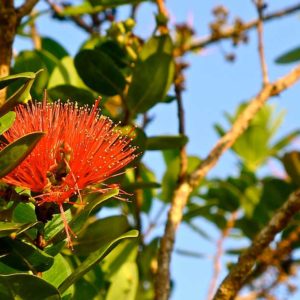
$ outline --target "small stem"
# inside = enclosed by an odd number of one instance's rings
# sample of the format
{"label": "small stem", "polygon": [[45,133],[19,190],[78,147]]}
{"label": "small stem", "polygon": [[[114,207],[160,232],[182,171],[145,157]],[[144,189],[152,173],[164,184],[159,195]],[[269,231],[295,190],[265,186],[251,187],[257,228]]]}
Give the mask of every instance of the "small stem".
{"label": "small stem", "polygon": [[31,37],[34,47],[36,50],[40,50],[42,48],[41,43],[41,38],[36,27],[36,25],[34,21],[33,21],[30,26],[31,30]]}
{"label": "small stem", "polygon": [[228,236],[229,235],[232,228],[234,227],[235,221],[237,217],[237,211],[236,211],[231,214],[231,215],[227,221],[225,229],[223,229],[221,236],[218,240],[217,243],[217,249],[216,253],[214,257],[214,270],[213,275],[211,280],[207,299],[210,300],[212,299],[216,288],[218,278],[221,271],[221,260],[223,253],[223,245],[225,240]]}
{"label": "small stem", "polygon": [[258,49],[260,61],[262,76],[263,86],[267,85],[269,82],[268,74],[268,70],[264,52],[264,40],[263,36],[264,32],[263,23],[263,15],[264,5],[263,0],[257,0],[257,2],[254,1],[257,9],[258,15],[257,31],[258,39]]}

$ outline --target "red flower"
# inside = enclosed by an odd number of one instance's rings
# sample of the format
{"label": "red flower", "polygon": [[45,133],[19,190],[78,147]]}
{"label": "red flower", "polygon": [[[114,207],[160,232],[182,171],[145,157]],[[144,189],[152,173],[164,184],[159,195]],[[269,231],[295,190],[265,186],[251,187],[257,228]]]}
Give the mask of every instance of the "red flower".
{"label": "red flower", "polygon": [[16,168],[3,179],[6,183],[27,188],[39,195],[36,197],[38,205],[48,202],[56,203],[59,207],[64,224],[69,246],[72,246],[70,234],[71,230],[68,226],[62,204],[69,202],[69,197],[78,194],[82,202],[81,194],[91,185],[102,182],[111,176],[130,162],[136,157],[135,148],[130,146],[131,138],[120,133],[110,119],[99,115],[97,108],[99,100],[97,100],[92,110],[85,108],[79,108],[71,103],[63,104],[59,102],[48,104],[44,101],[43,103],[31,103],[27,106],[19,105],[16,109],[16,120],[13,126],[3,135],[9,143],[24,135],[36,131],[42,131],[46,133],[30,155]]}

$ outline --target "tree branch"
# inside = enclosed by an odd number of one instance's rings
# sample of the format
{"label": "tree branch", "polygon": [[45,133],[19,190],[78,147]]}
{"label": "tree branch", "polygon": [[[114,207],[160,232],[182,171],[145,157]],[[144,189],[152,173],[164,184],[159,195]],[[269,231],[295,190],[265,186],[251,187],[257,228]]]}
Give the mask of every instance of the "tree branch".
{"label": "tree branch", "polygon": [[251,99],[248,105],[238,117],[230,130],[221,138],[219,140],[215,146],[211,151],[207,157],[191,174],[189,178],[189,184],[193,187],[197,186],[199,183],[214,166],[218,161],[222,154],[233,145],[236,140],[247,128],[250,122],[256,114],[270,97],[280,94],[283,91],[287,89],[294,84],[300,79],[300,65],[299,65],[289,73],[283,77],[273,83],[265,85],[261,90],[256,96]]}
{"label": "tree branch", "polygon": [[256,237],[251,245],[239,258],[238,262],[232,269],[228,275],[221,284],[213,300],[229,300],[234,298],[251,272],[258,257],[263,251],[273,240],[276,234],[283,230],[292,218],[300,209],[300,190],[295,191],[297,192],[292,193],[288,199],[278,211],[273,216],[268,224]]}
{"label": "tree branch", "polygon": [[[247,23],[242,24],[242,26],[238,29],[234,26],[228,28],[224,30],[221,30],[219,34],[217,35],[210,35],[201,39],[197,42],[193,43],[186,48],[185,51],[197,50],[221,40],[233,38],[232,37],[242,30],[243,31],[247,31],[254,28],[258,25],[260,19],[256,19],[251,21]],[[300,10],[300,4],[299,4],[268,14],[266,14],[263,18],[264,22],[279,18],[296,12]]]}
{"label": "tree branch", "polygon": [[[83,19],[78,16],[72,16],[68,18],[75,23],[75,24],[81,28],[86,32],[90,34],[92,34],[96,32],[92,27],[93,26],[89,26]],[[56,14],[60,15],[60,14],[62,11],[61,7],[60,7],[50,0],[46,0],[46,1],[50,7]]]}
{"label": "tree branch", "polygon": [[239,116],[231,128],[217,143],[203,162],[188,176],[179,184],[177,186],[173,194],[164,234],[161,241],[158,258],[158,262],[160,267],[156,277],[156,300],[168,300],[170,285],[169,278],[169,272],[171,256],[174,245],[176,231],[182,219],[184,206],[185,207],[190,195],[193,190],[214,166],[225,151],[232,146],[237,139],[247,128],[250,122],[270,97],[277,95],[291,86],[300,79],[300,65],[285,76],[271,84],[264,86],[260,92],[253,98],[251,100],[248,105]]}
{"label": "tree branch", "polygon": [[16,12],[19,23],[23,17],[30,14],[33,8],[38,2],[40,0],[26,0],[23,5],[16,9]]}

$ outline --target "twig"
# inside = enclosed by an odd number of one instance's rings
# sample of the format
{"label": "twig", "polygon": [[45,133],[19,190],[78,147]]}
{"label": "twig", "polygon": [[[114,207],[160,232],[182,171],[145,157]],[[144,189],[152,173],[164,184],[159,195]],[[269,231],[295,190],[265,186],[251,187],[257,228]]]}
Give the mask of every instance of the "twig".
{"label": "twig", "polygon": [[23,17],[30,14],[35,5],[37,4],[39,0],[26,0],[23,5],[16,9],[16,12],[19,23]]}
{"label": "twig", "polygon": [[[235,35],[237,34],[237,29],[234,25],[233,26],[221,31],[218,35],[210,35],[201,39],[200,40],[189,45],[185,50],[186,51],[197,50],[214,43],[225,39],[230,39]],[[277,11],[267,14],[262,18],[264,22],[279,18],[296,12],[300,10],[300,4],[296,4],[296,5]],[[243,27],[238,29],[240,31],[240,30],[247,31],[254,28],[258,25],[259,21],[260,20],[256,19],[254,20],[253,20],[243,24],[242,26]]]}
{"label": "twig", "polygon": [[182,219],[184,208],[192,191],[201,181],[214,166],[218,161],[222,154],[233,145],[236,140],[247,128],[250,122],[256,114],[263,106],[267,100],[271,97],[279,94],[297,82],[300,78],[300,64],[295,69],[280,79],[271,84],[265,85],[256,96],[250,100],[249,104],[239,116],[231,128],[217,143],[203,162],[184,180],[176,188],[173,194],[172,200],[172,204],[170,208],[164,234],[161,241],[158,258],[160,268],[156,278],[157,285],[156,286],[156,300],[167,300],[168,298],[170,286],[169,277],[169,271],[171,255],[174,245],[176,231]]}
{"label": "twig", "polygon": [[221,236],[217,242],[217,249],[216,253],[214,257],[214,270],[212,278],[208,292],[208,296],[207,299],[210,300],[213,298],[217,284],[217,282],[219,275],[221,271],[221,258],[223,254],[223,245],[225,240],[230,233],[231,230],[234,226],[237,216],[238,212],[236,211],[231,214],[231,215],[227,221],[226,227],[225,228],[222,232]]}
{"label": "twig", "polygon": [[30,31],[33,44],[35,49],[40,50],[42,46],[41,45],[41,38],[36,27],[36,25],[34,21],[30,24],[31,32]]}
{"label": "twig", "polygon": [[166,208],[166,204],[164,203],[163,202],[160,208],[153,218],[153,219],[149,221],[149,223],[148,227],[145,231],[144,235],[144,239],[151,233],[154,228],[158,226],[159,222],[159,220],[164,212]]}
{"label": "twig", "polygon": [[169,19],[169,13],[165,5],[164,0],[156,0],[157,8],[158,6],[159,13],[165,20],[165,24],[159,24],[159,29],[162,34],[167,33],[169,32],[168,28],[166,24],[168,19]]}
{"label": "twig", "polygon": [[243,285],[244,282],[252,270],[257,258],[273,240],[276,234],[283,230],[292,218],[300,209],[300,190],[298,190],[291,194],[288,199],[278,211],[273,216],[267,226],[262,229],[256,237],[251,245],[239,258],[237,264],[233,267],[228,275],[221,284],[213,300],[229,300],[234,298]]}
{"label": "twig", "polygon": [[264,49],[263,28],[263,17],[264,5],[263,0],[257,0],[257,2],[254,0],[257,9],[258,15],[257,33],[258,37],[258,49],[262,74],[263,85],[267,85],[269,82],[268,74],[268,70],[264,53]]}
{"label": "twig", "polygon": [[[178,117],[179,125],[178,131],[180,135],[185,135],[185,115],[182,100],[182,88],[183,90],[182,83],[180,84],[175,84],[175,91],[177,103],[177,113]],[[188,160],[185,146],[183,146],[180,150],[180,171],[178,179],[179,182],[183,181],[186,175],[188,166]]]}
{"label": "twig", "polygon": [[[71,16],[70,19],[71,20],[77,25],[85,31],[90,34],[96,33],[95,32],[91,25],[90,27],[82,18],[81,18],[77,16]],[[46,0],[46,1],[50,7],[56,14],[60,15],[62,12],[62,8],[57,5],[50,0]]]}

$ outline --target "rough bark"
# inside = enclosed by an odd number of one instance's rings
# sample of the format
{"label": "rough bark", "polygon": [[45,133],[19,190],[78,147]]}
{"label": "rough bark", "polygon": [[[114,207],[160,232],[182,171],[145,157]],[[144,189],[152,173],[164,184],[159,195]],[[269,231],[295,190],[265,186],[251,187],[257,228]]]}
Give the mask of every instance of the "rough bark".
{"label": "rough bark", "polygon": [[[12,2],[8,1],[0,4],[0,77],[8,76],[10,72],[10,68],[12,57],[12,47],[16,32],[17,24],[17,15]],[[6,89],[2,89],[0,92],[0,106],[4,103],[6,96]]]}

